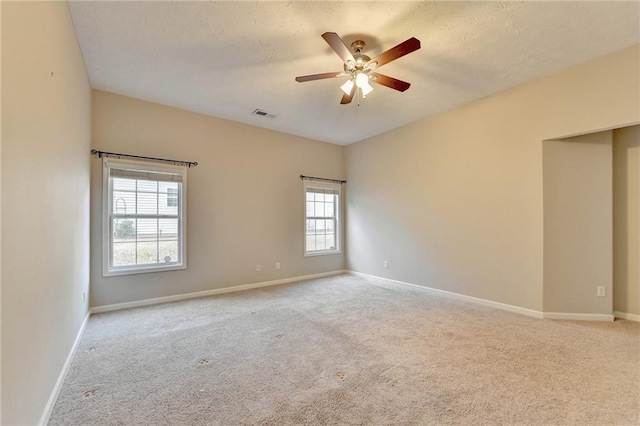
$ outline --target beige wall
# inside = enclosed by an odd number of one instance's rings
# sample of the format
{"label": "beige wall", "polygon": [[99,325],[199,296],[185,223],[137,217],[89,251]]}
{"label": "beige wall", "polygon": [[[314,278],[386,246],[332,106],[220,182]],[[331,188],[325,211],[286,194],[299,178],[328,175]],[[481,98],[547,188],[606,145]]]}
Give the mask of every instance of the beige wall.
{"label": "beige wall", "polygon": [[[334,178],[344,178],[343,147],[310,140],[99,91],[93,91],[93,147],[102,150],[165,158],[174,158],[200,162],[198,166],[188,170],[187,243],[188,266],[186,270],[102,278],[101,215],[101,161],[92,159],[91,306],[98,306],[313,274],[344,269],[344,254],[304,258],[303,253],[303,210],[301,174]],[[275,270],[275,262],[281,262],[281,270]],[[256,264],[263,266],[261,272],[256,271]]]}
{"label": "beige wall", "polygon": [[[347,267],[353,270],[382,276],[536,310],[543,309],[543,196],[542,141],[616,127],[640,121],[638,94],[640,90],[639,57],[640,46],[634,46],[562,72],[477,101],[347,147],[346,154],[348,177],[348,240]],[[390,260],[389,269],[383,269],[383,260]]]}
{"label": "beige wall", "polygon": [[[1,206],[2,186],[2,135],[1,133],[2,125],[0,120],[0,424],[2,421],[2,345],[1,330],[2,308],[2,257],[1,253],[2,239],[2,210]],[[0,50],[1,52],[2,36],[2,8],[0,4]],[[2,103],[0,99],[0,119],[2,116]],[[2,92],[2,80],[0,77],[0,95]],[[0,69],[2,66],[2,56],[0,53]],[[1,77],[1,70],[0,75]]]}
{"label": "beige wall", "polygon": [[613,135],[613,162],[614,238],[613,309],[618,312],[635,315],[640,315],[640,125],[614,130]]}
{"label": "beige wall", "polygon": [[[612,131],[607,131],[559,140],[545,141],[543,145],[544,241],[544,303],[544,312],[612,314],[612,281],[613,277],[612,228]],[[605,286],[605,297],[597,296],[597,286]]]}
{"label": "beige wall", "polygon": [[89,276],[89,199],[91,92],[67,4],[58,2],[2,2],[2,224],[2,425],[35,424],[40,420],[52,391],[88,310],[88,303],[83,303],[82,292],[88,292]]}

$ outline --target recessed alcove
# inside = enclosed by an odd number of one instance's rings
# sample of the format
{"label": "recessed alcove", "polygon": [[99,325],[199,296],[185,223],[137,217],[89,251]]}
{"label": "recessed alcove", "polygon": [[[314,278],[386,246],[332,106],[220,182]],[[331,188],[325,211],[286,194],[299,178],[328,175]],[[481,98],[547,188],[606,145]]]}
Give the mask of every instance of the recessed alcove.
{"label": "recessed alcove", "polygon": [[[544,241],[544,266],[543,309],[545,313],[567,313],[601,315],[603,319],[613,319],[614,311],[618,317],[638,316],[640,304],[638,270],[639,258],[639,179],[640,125],[565,138],[543,141]],[[597,296],[598,286],[605,287],[604,296]]]}

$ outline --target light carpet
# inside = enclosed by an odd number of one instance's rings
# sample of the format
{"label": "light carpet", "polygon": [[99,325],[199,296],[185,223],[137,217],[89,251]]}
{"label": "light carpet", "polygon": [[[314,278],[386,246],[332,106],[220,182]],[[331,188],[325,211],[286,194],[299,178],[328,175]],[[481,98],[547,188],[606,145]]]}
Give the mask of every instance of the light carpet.
{"label": "light carpet", "polygon": [[432,424],[499,425],[640,425],[640,324],[622,320],[608,323],[542,320],[502,311],[424,290],[376,279],[343,275],[293,284],[95,315],[91,317],[50,419],[50,425],[239,425],[251,424],[394,425]]}

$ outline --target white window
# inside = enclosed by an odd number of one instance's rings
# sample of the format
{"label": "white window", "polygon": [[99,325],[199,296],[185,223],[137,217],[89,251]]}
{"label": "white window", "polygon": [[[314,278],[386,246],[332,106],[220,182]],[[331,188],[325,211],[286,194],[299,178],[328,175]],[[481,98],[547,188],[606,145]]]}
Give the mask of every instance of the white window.
{"label": "white window", "polygon": [[312,181],[304,181],[305,213],[305,256],[340,253],[341,248],[339,219],[340,221],[340,184],[328,183],[319,183]]}
{"label": "white window", "polygon": [[108,276],[181,269],[186,269],[186,168],[181,166],[167,166],[148,163],[105,159],[103,174],[103,275]]}

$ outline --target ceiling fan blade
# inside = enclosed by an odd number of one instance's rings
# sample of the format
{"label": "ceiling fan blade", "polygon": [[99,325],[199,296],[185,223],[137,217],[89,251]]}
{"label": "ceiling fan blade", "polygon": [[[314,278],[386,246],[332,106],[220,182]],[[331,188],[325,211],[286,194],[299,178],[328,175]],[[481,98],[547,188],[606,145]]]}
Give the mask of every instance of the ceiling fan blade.
{"label": "ceiling fan blade", "polygon": [[344,73],[339,71],[340,72],[333,72],[318,74],[309,75],[296,77],[295,80],[298,82],[304,82],[316,80],[332,78],[344,75]]}
{"label": "ceiling fan blade", "polygon": [[342,98],[340,103],[343,104],[347,104],[351,103],[352,100],[356,90],[357,90],[357,86],[354,85],[352,89],[351,90],[350,94],[344,94]]}
{"label": "ceiling fan blade", "polygon": [[413,37],[382,53],[368,62],[369,63],[376,62],[378,67],[397,59],[414,51],[420,49],[421,45],[419,40]]}
{"label": "ceiling fan blade", "polygon": [[345,64],[349,61],[355,62],[354,58],[349,50],[337,33],[331,32],[326,32],[321,36],[338,55],[343,61]]}
{"label": "ceiling fan blade", "polygon": [[374,83],[375,83],[403,92],[407,90],[410,86],[410,83],[377,73],[372,73],[371,76],[374,77],[369,80]]}

